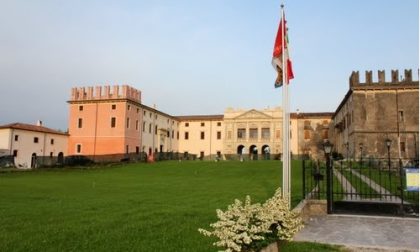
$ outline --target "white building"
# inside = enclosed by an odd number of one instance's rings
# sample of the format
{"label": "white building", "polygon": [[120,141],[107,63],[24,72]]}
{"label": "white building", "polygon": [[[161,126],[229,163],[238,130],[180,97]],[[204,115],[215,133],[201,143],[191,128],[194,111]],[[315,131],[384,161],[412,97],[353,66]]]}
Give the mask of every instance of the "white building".
{"label": "white building", "polygon": [[58,163],[63,163],[64,158],[67,154],[67,149],[68,135],[69,134],[41,126],[42,122],[39,121],[37,125],[18,123],[7,124],[0,126],[0,150],[2,150],[2,155],[13,155],[15,166],[19,168],[35,168],[39,165],[52,165]]}

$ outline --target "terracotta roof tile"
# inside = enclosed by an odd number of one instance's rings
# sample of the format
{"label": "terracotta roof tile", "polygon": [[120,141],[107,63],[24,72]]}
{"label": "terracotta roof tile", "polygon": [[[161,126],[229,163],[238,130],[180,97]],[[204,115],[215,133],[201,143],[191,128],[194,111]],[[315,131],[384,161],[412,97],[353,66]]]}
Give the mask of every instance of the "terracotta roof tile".
{"label": "terracotta roof tile", "polygon": [[12,123],[10,124],[0,125],[0,129],[9,129],[7,128],[13,129],[17,129],[31,131],[47,133],[64,135],[68,135],[69,134],[61,131],[55,130],[42,126],[33,125],[29,124],[19,123]]}

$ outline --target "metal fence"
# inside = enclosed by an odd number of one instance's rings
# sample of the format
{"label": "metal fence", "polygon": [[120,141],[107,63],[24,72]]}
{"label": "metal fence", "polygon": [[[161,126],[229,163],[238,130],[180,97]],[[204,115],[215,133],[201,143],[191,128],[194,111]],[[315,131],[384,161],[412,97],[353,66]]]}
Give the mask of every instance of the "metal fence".
{"label": "metal fence", "polygon": [[325,162],[308,160],[303,161],[303,189],[304,197],[315,199],[327,199],[332,212],[341,212],[344,210],[347,212],[381,212],[385,214],[418,216],[418,207],[419,195],[418,191],[411,191],[407,190],[406,177],[406,169],[411,168],[418,168],[418,164],[410,160],[388,159],[368,159],[359,161],[348,160],[332,161],[329,170]]}

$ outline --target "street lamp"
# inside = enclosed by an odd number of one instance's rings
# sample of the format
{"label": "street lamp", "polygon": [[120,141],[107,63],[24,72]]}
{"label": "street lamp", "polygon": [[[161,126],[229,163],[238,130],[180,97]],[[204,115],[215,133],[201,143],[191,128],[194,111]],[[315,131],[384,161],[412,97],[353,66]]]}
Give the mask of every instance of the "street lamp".
{"label": "street lamp", "polygon": [[349,158],[349,144],[347,141],[345,144],[347,156],[346,155],[347,162]]}
{"label": "street lamp", "polygon": [[386,143],[388,155],[388,166],[389,172],[388,170],[389,183],[390,188],[391,186],[391,168],[390,153],[390,147],[392,142],[388,137],[385,141]]}
{"label": "street lamp", "polygon": [[330,156],[332,148],[332,144],[327,140],[323,145],[324,150],[326,158],[327,174],[327,213],[330,214],[332,213],[332,203],[333,199],[332,194],[332,184],[331,186],[332,178],[332,169],[330,160]]}

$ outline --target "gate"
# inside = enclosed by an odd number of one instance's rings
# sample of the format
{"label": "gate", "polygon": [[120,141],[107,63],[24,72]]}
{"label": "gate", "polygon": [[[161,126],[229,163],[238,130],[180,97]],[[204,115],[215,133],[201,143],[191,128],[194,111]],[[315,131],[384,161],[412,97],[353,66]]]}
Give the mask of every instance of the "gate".
{"label": "gate", "polygon": [[406,186],[405,167],[412,167],[411,163],[398,160],[376,159],[367,159],[369,160],[351,161],[332,161],[329,166],[324,162],[318,162],[307,160],[303,162],[303,192],[305,198],[318,199],[323,199],[327,200],[327,209],[329,213],[364,214],[409,216],[418,217],[419,209],[418,207],[419,195],[418,191],[407,191]]}

